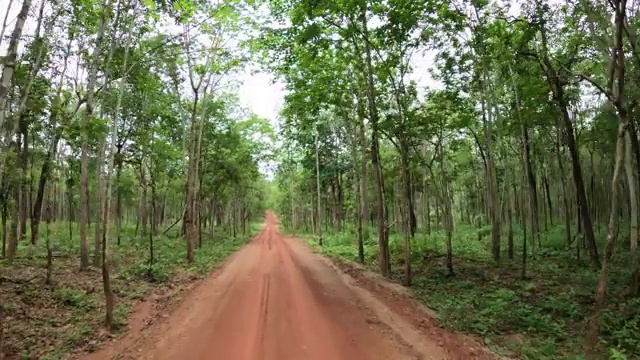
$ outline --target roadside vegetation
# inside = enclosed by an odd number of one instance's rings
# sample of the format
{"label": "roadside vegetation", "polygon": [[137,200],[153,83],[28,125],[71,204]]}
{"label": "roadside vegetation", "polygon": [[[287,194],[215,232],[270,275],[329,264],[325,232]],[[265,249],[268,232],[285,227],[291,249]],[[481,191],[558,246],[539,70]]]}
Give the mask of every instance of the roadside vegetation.
{"label": "roadside vegetation", "polygon": [[640,357],[638,330],[640,285],[638,238],[638,196],[640,156],[638,110],[639,91],[638,6],[627,1],[431,1],[337,1],[270,0],[272,19],[256,48],[265,50],[266,66],[280,76],[287,89],[281,120],[281,153],[276,179],[279,189],[277,212],[291,233],[311,233],[322,251],[336,258],[359,262],[382,275],[406,286],[436,312],[442,325],[478,336],[498,352],[525,359],[603,358],[628,359]]}
{"label": "roadside vegetation", "polygon": [[[495,352],[509,357],[533,359],[582,359],[586,331],[593,308],[594,291],[600,272],[591,268],[584,262],[575,262],[574,250],[565,248],[561,238],[553,235],[562,229],[552,229],[543,236],[545,247],[531,264],[529,274],[522,280],[519,261],[505,262],[499,269],[494,266],[485,243],[477,241],[477,229],[462,226],[454,232],[455,275],[449,275],[445,264],[446,244],[442,231],[434,231],[431,235],[417,234],[413,244],[412,265],[415,271],[411,292],[435,314],[437,323],[448,329],[476,336]],[[615,300],[607,303],[602,314],[603,329],[601,342],[610,349],[607,357],[613,359],[632,359],[639,356],[640,338],[636,330],[640,315],[640,299],[633,297],[623,297],[630,273],[623,264],[629,262],[628,255],[617,255],[612,261],[614,268],[610,275],[610,291]],[[323,246],[319,247],[317,238],[310,234],[298,233],[302,237],[307,237],[317,250],[348,268],[357,268],[358,254],[355,244],[356,235],[353,228],[339,233],[329,232],[323,236]],[[400,234],[390,234],[390,251],[396,260],[392,265],[391,280],[401,283],[403,275],[402,240]],[[377,244],[369,240],[365,245],[365,269],[377,271]],[[522,246],[522,235],[518,228],[515,233],[516,250]],[[600,229],[599,234],[603,234],[606,229]]]}
{"label": "roadside vegetation", "polygon": [[269,122],[244,108],[238,98],[237,75],[244,71],[248,59],[241,43],[247,34],[243,15],[249,4],[232,1],[215,2],[111,0],[83,1],[16,0],[2,1],[0,45],[0,232],[2,243],[0,265],[0,359],[58,359],[73,353],[94,350],[127,328],[134,303],[144,300],[154,308],[150,315],[157,315],[197,279],[206,274],[250,238],[265,213],[268,185],[260,166],[269,161],[274,133]]}
{"label": "roadside vegetation", "polygon": [[47,276],[47,251],[45,245],[25,246],[20,248],[20,255],[11,266],[2,265],[3,285],[0,293],[6,321],[5,330],[5,351],[10,358],[33,359],[61,359],[70,354],[95,350],[126,330],[133,307],[141,301],[149,301],[153,310],[145,321],[150,323],[160,313],[179,299],[183,292],[195,281],[207,275],[229,255],[247,242],[259,229],[256,223],[252,225],[251,230],[234,238],[221,231],[204,240],[191,265],[185,262],[186,248],[175,232],[157,237],[154,244],[157,257],[151,265],[148,255],[148,238],[135,235],[135,227],[127,226],[123,228],[121,245],[115,247],[112,256],[112,285],[114,294],[118,300],[114,310],[114,324],[111,332],[104,331],[104,297],[100,270],[93,267],[79,273],[77,265],[79,237],[67,238],[67,224],[60,223],[51,227],[49,235],[54,259],[49,284],[43,283]]}

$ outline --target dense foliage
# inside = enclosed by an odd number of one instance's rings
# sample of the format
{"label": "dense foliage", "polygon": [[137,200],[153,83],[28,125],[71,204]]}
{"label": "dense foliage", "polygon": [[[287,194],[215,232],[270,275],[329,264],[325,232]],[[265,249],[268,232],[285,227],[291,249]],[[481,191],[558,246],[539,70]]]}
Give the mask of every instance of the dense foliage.
{"label": "dense foliage", "polygon": [[[96,331],[95,315],[101,316],[108,330],[118,328],[118,317],[130,302],[129,286],[135,286],[137,294],[145,294],[146,283],[165,283],[185,269],[210,268],[251,234],[251,222],[261,219],[266,207],[266,181],[260,168],[269,157],[274,134],[269,122],[239,106],[237,76],[247,63],[247,53],[242,44],[249,34],[250,22],[243,15],[251,5],[238,1],[199,2],[191,1],[164,2],[123,0],[77,1],[2,1],[4,18],[0,43],[2,49],[0,91],[0,208],[2,227],[1,295],[0,329],[6,330],[6,347],[0,330],[0,354],[37,358],[62,350],[60,339],[76,336],[65,345],[78,345]],[[48,314],[47,309],[67,309],[58,302],[60,292],[86,295],[86,309],[92,310],[87,322],[62,310]],[[32,318],[49,325],[25,326]]]}
{"label": "dense foliage", "polygon": [[[635,329],[638,317],[638,175],[640,156],[636,115],[638,84],[637,3],[624,1],[533,1],[345,0],[335,1],[273,0],[269,2],[272,18],[256,47],[286,84],[287,93],[281,121],[282,153],[276,177],[280,191],[277,206],[282,220],[292,232],[313,232],[326,253],[376,266],[382,275],[400,279],[440,313],[445,324],[481,335],[510,355],[539,358],[568,358],[584,352],[589,359],[599,356],[637,357],[640,341]],[[414,79],[429,72],[435,81],[426,89]],[[433,69],[425,68],[425,51],[435,59]]]}

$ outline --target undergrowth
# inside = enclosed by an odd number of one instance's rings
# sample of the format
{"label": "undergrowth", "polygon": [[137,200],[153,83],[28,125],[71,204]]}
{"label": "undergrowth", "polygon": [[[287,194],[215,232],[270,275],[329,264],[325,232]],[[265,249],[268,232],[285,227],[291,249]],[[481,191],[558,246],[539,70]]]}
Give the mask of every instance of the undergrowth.
{"label": "undergrowth", "polygon": [[[7,359],[60,359],[77,350],[92,351],[113,335],[103,331],[104,305],[100,268],[91,267],[86,271],[79,271],[79,238],[75,226],[73,238],[69,240],[68,223],[51,224],[50,238],[54,255],[52,281],[49,285],[45,284],[46,262],[45,230],[40,231],[41,239],[34,247],[26,241],[19,243],[18,256],[11,267],[0,260],[1,283],[0,292],[5,318],[5,354]],[[162,292],[197,279],[207,274],[231,253],[241,247],[260,227],[255,223],[248,234],[233,239],[221,231],[204,237],[202,247],[196,251],[194,264],[186,265],[186,246],[183,238],[178,237],[175,232],[154,237],[154,264],[149,263],[149,236],[136,236],[134,227],[123,227],[120,245],[111,243],[112,268],[112,285],[116,299],[116,307],[114,311],[114,335],[125,329],[132,305],[154,291]]]}
{"label": "undergrowth", "polygon": [[[453,235],[454,276],[448,276],[444,263],[446,246],[443,232],[418,233],[412,244],[413,285],[411,289],[416,297],[437,314],[437,321],[446,328],[478,336],[498,354],[525,359],[582,359],[588,319],[592,315],[596,284],[600,271],[589,266],[586,260],[576,260],[575,246],[567,247],[563,227],[554,227],[542,234],[539,246],[527,259],[527,276],[523,279],[521,275],[522,232],[517,228],[515,234],[515,260],[508,260],[504,242],[501,266],[497,268],[491,260],[489,237],[482,233],[483,238],[478,241],[478,233],[484,230],[460,224]],[[604,356],[612,359],[640,359],[640,299],[621,297],[630,281],[628,239],[622,235],[610,266],[607,302],[601,316],[600,347]],[[352,261],[358,261],[355,229],[348,229],[340,233],[325,233],[321,250],[314,235],[306,235],[318,250],[327,255]],[[392,254],[392,277],[399,281],[403,275],[402,236],[393,232],[390,237],[390,250]],[[369,239],[365,244],[365,266],[377,272],[377,235],[373,228]],[[597,239],[606,239],[605,229],[598,229]],[[582,257],[586,257],[586,249],[581,249]]]}

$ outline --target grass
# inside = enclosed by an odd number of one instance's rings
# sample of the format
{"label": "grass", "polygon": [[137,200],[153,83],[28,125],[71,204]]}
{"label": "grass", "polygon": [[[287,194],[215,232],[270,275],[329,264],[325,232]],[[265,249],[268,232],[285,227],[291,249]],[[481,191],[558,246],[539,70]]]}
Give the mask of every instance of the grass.
{"label": "grass", "polygon": [[[104,306],[100,269],[92,267],[86,271],[79,271],[79,240],[76,226],[72,240],[68,235],[68,223],[51,224],[50,238],[55,259],[51,285],[45,285],[46,263],[45,230],[40,230],[41,239],[34,247],[26,241],[19,243],[18,256],[11,267],[0,260],[1,285],[0,292],[5,318],[5,353],[8,359],[61,359],[76,351],[91,351],[113,336],[103,330]],[[155,262],[150,266],[148,237],[136,236],[134,227],[123,227],[121,245],[111,244],[112,265],[112,284],[116,300],[114,318],[116,334],[126,328],[132,305],[153,292],[163,292],[191,282],[207,274],[231,253],[241,247],[260,227],[255,223],[248,234],[234,239],[219,231],[203,241],[202,247],[196,251],[194,264],[186,265],[186,244],[175,232],[164,236],[156,236],[154,242]]]}
{"label": "grass", "polygon": [[[525,359],[582,359],[588,318],[592,313],[596,284],[600,271],[592,269],[587,263],[575,260],[575,247],[567,249],[563,228],[555,227],[542,234],[541,246],[528,260],[527,278],[520,278],[521,263],[522,235],[518,229],[515,235],[515,261],[507,260],[506,248],[501,266],[497,268],[491,261],[488,235],[479,241],[477,228],[460,224],[456,229],[453,238],[455,276],[448,276],[444,262],[446,247],[444,236],[441,232],[434,232],[429,236],[418,234],[412,244],[413,285],[411,289],[416,297],[437,314],[439,323],[446,328],[475,335],[483,339],[486,345],[501,355]],[[621,251],[622,246],[628,250],[628,239],[621,237],[616,254],[611,262],[607,301],[601,317],[600,347],[610,359],[640,359],[640,298],[621,298],[630,278],[628,251]],[[357,262],[356,236],[352,228],[340,233],[325,233],[323,237],[324,246],[320,251],[330,256]],[[390,246],[392,258],[392,277],[399,281],[403,275],[402,256],[402,239],[399,234],[391,233]],[[372,228],[370,240],[365,244],[365,265],[377,272],[377,235]],[[598,229],[597,239],[606,239],[604,229]],[[317,240],[312,236],[308,237],[317,247]],[[582,249],[583,259],[587,252]]]}

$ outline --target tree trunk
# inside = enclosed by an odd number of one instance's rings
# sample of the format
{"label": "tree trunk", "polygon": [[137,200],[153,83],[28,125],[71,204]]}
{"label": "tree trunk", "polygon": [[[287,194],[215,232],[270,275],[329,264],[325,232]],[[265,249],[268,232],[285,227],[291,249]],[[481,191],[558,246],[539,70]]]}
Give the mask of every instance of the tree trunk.
{"label": "tree trunk", "polygon": [[53,160],[59,139],[58,133],[57,132],[46,155],[41,169],[35,201],[34,202],[31,223],[31,243],[35,244],[38,236],[38,232],[42,209],[42,205],[47,181],[50,173],[51,163]]}
{"label": "tree trunk", "polygon": [[515,208],[515,197],[517,193],[515,183],[514,181],[511,187],[507,186],[507,195],[509,203],[507,212],[508,214],[508,258],[513,261],[514,258],[514,241],[513,224],[513,220]]}
{"label": "tree trunk", "polygon": [[535,248],[540,245],[539,234],[540,229],[539,227],[538,204],[537,187],[535,177],[532,166],[528,128],[526,124],[522,126],[524,153],[524,158],[526,175],[529,188],[529,202],[530,200],[529,214],[531,218],[531,245],[534,252],[534,260],[535,258]]}
{"label": "tree trunk", "polygon": [[546,197],[548,211],[549,219],[549,223],[552,228],[554,224],[553,217],[553,210],[551,196],[550,189],[549,180],[545,172],[544,171],[542,175],[543,177],[543,181]]}
{"label": "tree trunk", "polygon": [[318,238],[319,245],[323,246],[322,232],[321,221],[321,197],[320,176],[319,155],[319,151],[318,136],[316,133],[315,149],[315,153],[316,187],[316,196],[317,214],[317,218],[316,235]]}
{"label": "tree trunk", "polygon": [[94,229],[94,243],[93,266],[97,268],[100,266],[101,258],[101,241],[102,235],[101,228],[101,224],[103,204],[103,195],[105,190],[104,183],[102,180],[102,169],[103,155],[105,148],[105,143],[106,139],[104,139],[99,146],[96,161],[96,167],[95,182],[97,189],[95,196],[95,212],[94,216],[95,220]]}
{"label": "tree trunk", "polygon": [[89,170],[89,128],[94,109],[94,90],[97,79],[98,66],[106,23],[107,10],[111,8],[111,0],[104,0],[104,6],[105,10],[102,14],[100,20],[95,49],[91,57],[91,61],[89,65],[89,71],[86,98],[86,109],[82,123],[81,164],[80,187],[80,266],[82,270],[87,269],[89,265],[88,238],[89,208],[88,184]]}
{"label": "tree trunk", "polygon": [[636,172],[633,164],[631,139],[632,135],[628,130],[625,135],[625,157],[624,162],[629,194],[630,208],[630,241],[632,277],[628,293],[630,295],[635,296],[638,294],[640,285],[639,281],[638,256],[638,209],[637,184]]}
{"label": "tree trunk", "polygon": [[[605,300],[608,275],[608,264],[613,253],[617,237],[617,233],[619,201],[618,197],[619,185],[622,167],[627,156],[627,171],[630,176],[630,186],[635,187],[630,157],[631,151],[628,145],[625,152],[625,138],[631,135],[627,134],[628,121],[627,110],[624,93],[625,67],[623,33],[625,25],[626,6],[627,0],[612,0],[612,4],[615,8],[615,32],[613,48],[611,52],[612,56],[610,60],[614,76],[611,86],[610,100],[617,110],[619,122],[617,136],[614,170],[611,182],[611,202],[608,226],[607,243],[602,264],[601,274],[597,285],[593,315],[590,320],[585,349],[585,359],[590,360],[597,358],[596,350],[599,327],[600,313]],[[633,194],[632,202],[637,205],[637,198],[635,198],[635,191],[629,191]],[[631,236],[637,236],[637,213],[635,214],[636,234]]]}
{"label": "tree trunk", "polygon": [[493,121],[491,113],[491,107],[483,97],[482,102],[482,115],[486,136],[486,153],[485,151],[486,161],[487,189],[486,195],[487,197],[488,212],[491,228],[492,258],[496,264],[500,264],[500,220],[498,212],[499,207],[499,203],[497,185],[497,179],[492,148],[492,133]]}
{"label": "tree trunk", "polygon": [[570,246],[572,241],[571,232],[571,216],[570,203],[566,180],[565,170],[560,145],[560,129],[557,129],[556,134],[556,152],[559,170],[560,170],[560,178],[562,187],[565,227],[565,234],[567,246]]}
{"label": "tree trunk", "polygon": [[450,193],[448,187],[447,172],[446,174],[444,163],[445,162],[443,146],[441,144],[440,149],[440,161],[442,181],[442,192],[443,214],[444,226],[447,250],[446,259],[445,261],[449,276],[454,275],[453,266],[452,234],[453,230],[453,217],[451,205]]}
{"label": "tree trunk", "polygon": [[[358,256],[358,260],[362,265],[364,262],[364,255],[363,228],[366,224],[366,219],[363,218],[363,203],[361,187],[361,175],[358,168],[359,161],[358,156],[358,137],[356,133],[352,131],[351,142],[351,156],[353,164],[353,176],[354,194],[356,201],[356,213],[354,214],[356,221],[357,242]],[[364,156],[360,160],[364,162]],[[355,126],[359,128],[359,124]]]}
{"label": "tree trunk", "polygon": [[607,244],[605,250],[605,255],[602,264],[602,268],[596,291],[594,310],[589,322],[589,327],[586,346],[585,347],[585,356],[587,360],[596,358],[596,347],[599,325],[598,326],[600,312],[605,299],[608,276],[608,262],[613,253],[614,248],[617,236],[618,209],[619,205],[618,200],[618,194],[620,177],[625,155],[625,141],[626,125],[624,121],[621,121],[618,128],[616,147],[616,154],[614,170],[611,185],[611,199],[610,214],[608,224]]}
{"label": "tree trunk", "polygon": [[410,286],[412,282],[412,274],[411,261],[412,257],[411,252],[411,246],[414,230],[414,224],[412,220],[412,204],[411,173],[409,167],[409,145],[403,137],[400,141],[401,168],[402,176],[402,198],[403,212],[402,216],[403,220],[404,250],[405,263],[404,270],[404,277],[403,286]]}
{"label": "tree trunk", "polygon": [[107,330],[113,331],[113,322],[115,301],[110,280],[110,257],[108,244],[110,227],[112,196],[113,176],[115,161],[115,152],[118,134],[117,127],[120,108],[125,87],[125,74],[127,67],[129,51],[129,46],[125,47],[123,64],[115,110],[111,118],[111,136],[108,154],[107,172],[105,178],[106,189],[105,190],[103,215],[102,222],[102,272],[103,288],[105,299],[106,310],[105,315],[105,326]]}
{"label": "tree trunk", "polygon": [[359,103],[359,118],[358,135],[360,147],[360,181],[359,185],[360,199],[360,217],[362,225],[362,240],[360,245],[359,243],[358,256],[362,263],[364,263],[364,244],[369,240],[369,209],[367,185],[368,180],[367,167],[367,148],[365,132],[364,114],[364,107],[359,96],[358,105]]}
{"label": "tree trunk", "polygon": [[367,93],[371,126],[371,155],[374,171],[374,175],[376,187],[376,194],[377,206],[376,206],[379,236],[379,269],[381,274],[389,278],[391,269],[388,239],[387,212],[384,197],[384,188],[382,168],[379,157],[379,143],[378,116],[376,104],[376,98],[373,74],[371,52],[370,48],[366,12],[366,3],[361,10],[360,18],[363,28],[365,54],[366,60],[367,84]]}
{"label": "tree trunk", "polygon": [[116,233],[117,243],[118,247],[121,243],[121,238],[122,216],[122,197],[120,189],[122,168],[123,163],[122,154],[122,145],[117,146],[116,159],[116,220],[116,225],[115,229]]}
{"label": "tree trunk", "polygon": [[588,245],[591,263],[595,266],[599,268],[600,261],[592,223],[591,216],[587,201],[579,154],[575,138],[574,129],[572,121],[568,111],[568,107],[564,92],[564,86],[562,81],[549,58],[546,29],[542,24],[540,29],[542,44],[542,59],[543,69],[546,74],[546,78],[558,108],[562,114],[562,122],[564,126],[566,141],[572,163],[572,169],[580,215],[585,234],[585,239]]}
{"label": "tree trunk", "polygon": [[[1,77],[0,78],[0,113],[4,114],[6,104],[5,100],[11,85],[11,81],[15,71],[18,48],[18,44],[21,38],[21,36],[28,14],[32,1],[30,0],[24,0],[20,11],[18,15],[14,29],[11,36],[4,61],[4,65]],[[0,129],[4,128],[4,122],[0,120]]]}
{"label": "tree trunk", "polygon": [[[9,230],[9,247],[7,255],[7,261],[10,265],[15,258],[18,246],[19,226],[20,221],[19,216],[19,209],[22,205],[20,187],[16,185],[15,180],[12,189],[14,199],[14,203],[12,208],[11,223]],[[20,147],[19,140],[14,148],[17,154],[19,151]],[[20,174],[15,175],[20,179]]]}

